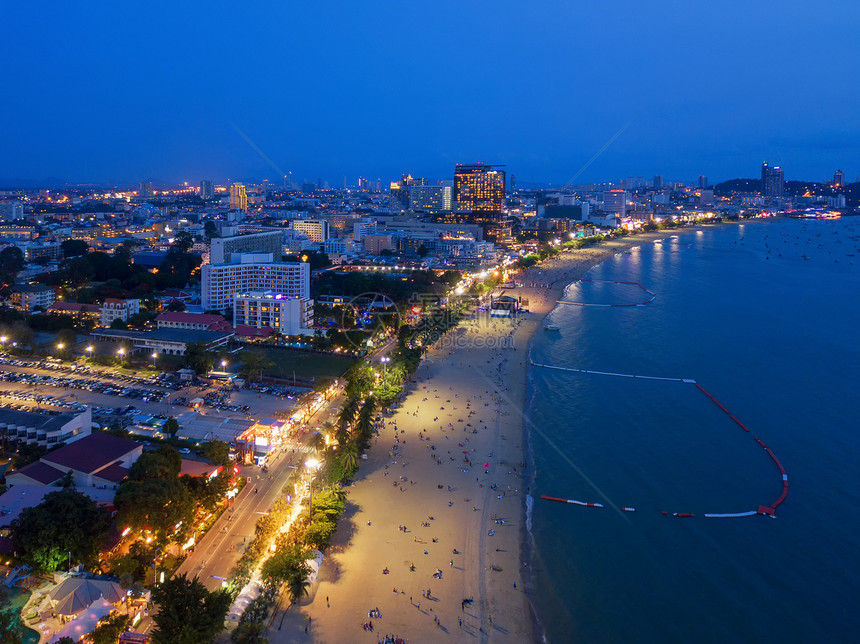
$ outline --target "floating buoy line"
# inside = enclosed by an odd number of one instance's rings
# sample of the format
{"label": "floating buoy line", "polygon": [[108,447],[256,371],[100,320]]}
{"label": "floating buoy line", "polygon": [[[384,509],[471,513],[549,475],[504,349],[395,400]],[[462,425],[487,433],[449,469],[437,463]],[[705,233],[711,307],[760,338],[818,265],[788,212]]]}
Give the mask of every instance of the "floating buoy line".
{"label": "floating buoy line", "polygon": [[636,303],[618,304],[601,304],[567,301],[561,300],[556,303],[561,304],[574,306],[611,308],[624,307],[641,307],[651,303],[656,298],[656,294],[637,282],[627,281],[605,280],[581,279],[573,280],[579,282],[606,283],[620,285],[630,285],[635,286],[641,289],[651,296],[648,300]]}
{"label": "floating buoy line", "polygon": [[[744,432],[751,434],[750,430],[721,403],[703,387],[693,379],[663,377],[579,369],[536,363],[532,361],[532,366],[554,370],[585,374],[638,379],[678,382],[695,385],[698,390],[706,396],[734,421]],[[787,474],[782,464],[772,450],[759,437],[753,437],[755,442],[763,449],[776,465],[781,475],[782,483],[782,494],[772,503],[759,505],[757,509],[743,512],[727,513],[704,513],[705,518],[734,518],[761,515],[775,518],[776,508],[784,502],[787,497],[789,487]],[[541,499],[569,504],[597,508],[604,508],[604,504],[541,495]],[[688,512],[671,512],[672,516],[682,518],[693,518],[695,514]],[[635,508],[624,506],[621,511],[630,512],[636,512]],[[668,515],[669,511],[662,511],[662,515]]]}

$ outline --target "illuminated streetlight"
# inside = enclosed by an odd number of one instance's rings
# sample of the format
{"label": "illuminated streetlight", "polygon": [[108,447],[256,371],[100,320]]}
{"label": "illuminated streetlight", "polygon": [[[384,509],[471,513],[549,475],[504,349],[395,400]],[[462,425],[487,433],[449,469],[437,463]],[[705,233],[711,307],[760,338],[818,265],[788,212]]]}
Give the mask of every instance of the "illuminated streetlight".
{"label": "illuminated streetlight", "polygon": [[5,343],[7,340],[8,339],[7,336],[3,335],[1,336],[0,337],[0,343]]}
{"label": "illuminated streetlight", "polygon": [[153,352],[151,355],[151,356],[153,359],[157,359],[158,355],[158,353],[157,352]]}
{"label": "illuminated streetlight", "polygon": [[384,381],[387,376],[387,363],[391,360],[389,356],[385,356],[381,358],[380,357],[380,362],[382,362],[383,366],[383,379]]}
{"label": "illuminated streetlight", "polygon": [[226,360],[222,360],[221,363],[222,369],[224,369],[226,368],[228,363],[227,362]]}
{"label": "illuminated streetlight", "polygon": [[94,349],[92,345],[88,345],[85,350],[86,350],[87,354],[91,356]]}
{"label": "illuminated streetlight", "polygon": [[58,342],[60,343],[57,343],[57,349],[59,350],[63,350],[65,346],[62,342]]}
{"label": "illuminated streetlight", "polygon": [[121,347],[117,350],[118,355],[123,356],[125,355],[125,349]]}

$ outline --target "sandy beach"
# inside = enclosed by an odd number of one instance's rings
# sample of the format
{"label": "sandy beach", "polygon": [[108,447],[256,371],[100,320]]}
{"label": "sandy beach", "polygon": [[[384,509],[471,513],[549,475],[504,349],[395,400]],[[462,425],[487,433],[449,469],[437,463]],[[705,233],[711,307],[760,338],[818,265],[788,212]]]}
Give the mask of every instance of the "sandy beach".
{"label": "sandy beach", "polygon": [[529,342],[570,282],[613,254],[660,238],[695,230],[689,228],[634,236],[563,254],[530,269],[515,279],[524,286],[506,292],[529,300],[529,311],[517,320],[490,317],[478,312],[449,333],[427,353],[401,405],[388,416],[361,466],[353,487],[349,488],[349,504],[308,599],[275,615],[266,635],[273,644],[292,642],[376,642],[388,634],[413,642],[535,641],[539,639],[531,608],[525,526],[526,497],[524,416]]}

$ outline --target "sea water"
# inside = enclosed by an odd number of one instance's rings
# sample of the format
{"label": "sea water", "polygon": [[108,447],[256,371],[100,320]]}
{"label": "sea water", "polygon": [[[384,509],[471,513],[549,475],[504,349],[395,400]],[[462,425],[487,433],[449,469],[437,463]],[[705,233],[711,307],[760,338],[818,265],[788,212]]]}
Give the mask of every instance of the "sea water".
{"label": "sea water", "polygon": [[[563,300],[584,304],[631,304],[651,297],[638,286],[613,282],[636,281],[658,296],[649,305],[634,307],[558,306],[547,320],[562,332],[541,332],[530,349],[533,362],[579,369],[695,380],[751,431],[747,433],[693,384],[531,368],[528,416],[530,458],[537,479],[531,484],[532,600],[548,642],[836,642],[860,639],[860,339],[860,218],[834,220],[770,219],[680,234],[612,257],[566,289]],[[776,517],[704,518],[704,513],[748,512],[774,503],[784,489],[781,472],[754,437],[767,444],[785,467],[790,487],[786,501],[776,509]],[[603,509],[541,501],[541,494],[604,504]]]}

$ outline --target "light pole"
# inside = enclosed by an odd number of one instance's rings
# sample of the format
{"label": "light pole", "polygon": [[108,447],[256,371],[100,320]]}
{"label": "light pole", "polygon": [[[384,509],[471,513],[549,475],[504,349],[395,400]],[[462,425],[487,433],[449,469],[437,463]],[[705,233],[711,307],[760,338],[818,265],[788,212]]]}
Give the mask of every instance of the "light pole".
{"label": "light pole", "polygon": [[88,345],[85,350],[87,354],[88,358],[92,358],[92,355],[94,348],[92,345]]}
{"label": "light pole", "polygon": [[387,375],[387,364],[391,359],[387,356],[382,356],[384,357],[380,358],[380,362],[382,362],[383,366],[383,382],[385,382]]}
{"label": "light pole", "polygon": [[308,459],[304,464],[311,474],[310,475],[309,490],[310,488],[309,505],[309,522],[312,518],[313,489],[313,482],[315,473],[320,466],[320,462],[315,459]]}

